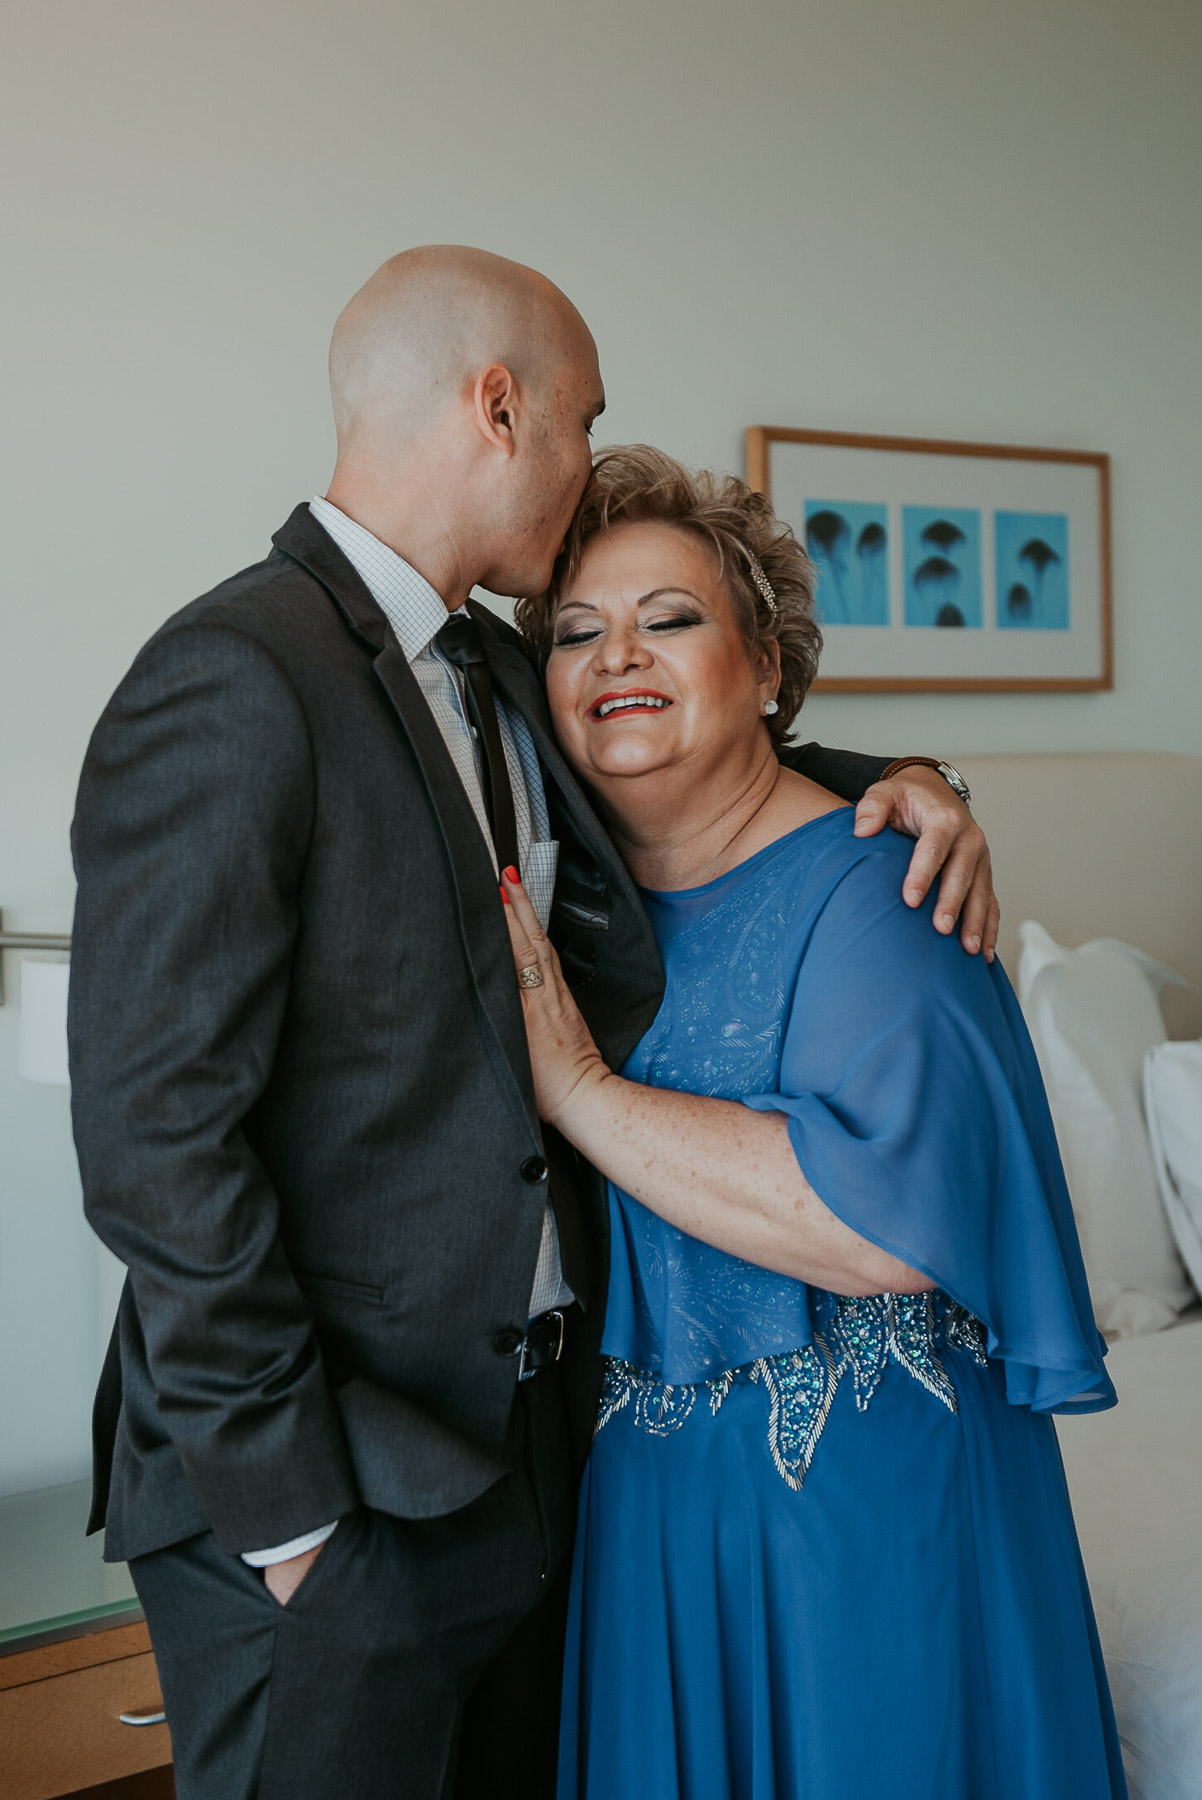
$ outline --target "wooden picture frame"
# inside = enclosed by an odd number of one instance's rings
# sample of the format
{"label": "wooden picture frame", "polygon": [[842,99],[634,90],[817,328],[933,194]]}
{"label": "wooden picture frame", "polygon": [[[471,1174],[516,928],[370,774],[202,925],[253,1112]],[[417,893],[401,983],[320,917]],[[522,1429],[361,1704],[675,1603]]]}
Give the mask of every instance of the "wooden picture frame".
{"label": "wooden picture frame", "polygon": [[1109,457],[1104,454],[957,441],[755,426],[745,432],[748,485],[767,495],[816,560],[825,646],[815,692],[1063,692],[1111,689],[1113,678]]}

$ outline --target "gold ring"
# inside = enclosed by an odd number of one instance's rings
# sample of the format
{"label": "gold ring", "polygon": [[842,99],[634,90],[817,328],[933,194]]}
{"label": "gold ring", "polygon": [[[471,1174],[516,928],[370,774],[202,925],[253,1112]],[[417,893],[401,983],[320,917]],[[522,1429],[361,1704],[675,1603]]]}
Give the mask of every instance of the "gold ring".
{"label": "gold ring", "polygon": [[540,987],[544,982],[543,972],[538,963],[522,967],[519,971],[519,983],[522,989],[528,990]]}

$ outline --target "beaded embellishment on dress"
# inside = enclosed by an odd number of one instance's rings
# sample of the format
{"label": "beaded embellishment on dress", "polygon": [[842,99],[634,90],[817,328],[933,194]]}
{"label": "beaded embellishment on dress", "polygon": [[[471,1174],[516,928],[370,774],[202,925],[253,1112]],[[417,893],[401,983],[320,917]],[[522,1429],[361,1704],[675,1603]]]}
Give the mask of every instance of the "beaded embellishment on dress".
{"label": "beaded embellishment on dress", "polygon": [[768,1447],[779,1476],[793,1492],[801,1489],[841,1380],[850,1375],[858,1411],[866,1412],[888,1363],[892,1360],[953,1413],[957,1412],[956,1393],[939,1357],[939,1347],[966,1352],[982,1367],[988,1363],[982,1324],[961,1307],[938,1294],[890,1294],[863,1298],[827,1295],[811,1290],[816,1325],[812,1344],[726,1371],[702,1384],[664,1384],[658,1375],[617,1359],[608,1358],[596,1431],[633,1401],[635,1426],[655,1436],[666,1437],[686,1424],[702,1389],[707,1393],[711,1415],[715,1417],[736,1384],[760,1385],[769,1397]]}

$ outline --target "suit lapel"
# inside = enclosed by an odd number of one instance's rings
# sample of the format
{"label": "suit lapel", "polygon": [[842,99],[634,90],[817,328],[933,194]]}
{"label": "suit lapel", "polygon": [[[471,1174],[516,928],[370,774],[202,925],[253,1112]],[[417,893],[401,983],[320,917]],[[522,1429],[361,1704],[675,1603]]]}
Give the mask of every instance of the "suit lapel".
{"label": "suit lapel", "polygon": [[507,1074],[515,1084],[536,1136],[539,1132],[520,995],[514,972],[513,954],[501,906],[493,864],[476,817],[441,734],[403,652],[389,632],[389,641],[375,661],[375,672],[390,699],[412,747],[439,824],[450,869],[464,951]]}
{"label": "suit lapel", "polygon": [[321,582],[356,634],[373,649],[375,674],[387,694],[411,748],[444,842],[463,948],[494,1043],[500,1078],[513,1084],[536,1137],[539,1132],[519,990],[514,975],[512,951],[501,908],[492,860],[464,787],[428,705],[385,616],[352,565],[304,506],[298,507],[273,541]]}
{"label": "suit lapel", "polygon": [[[664,981],[658,947],[632,880],[555,741],[542,683],[519,644],[504,641],[488,608],[468,603],[480,625],[496,688],[526,719],[548,784],[549,809],[561,842],[554,935],[563,955],[571,946],[591,971],[573,982],[573,994],[609,1067],[619,1070],[654,1019],[662,997]],[[561,902],[574,897],[573,884],[579,884],[579,899],[606,923],[603,929],[579,928]]]}
{"label": "suit lapel", "polygon": [[[513,975],[512,952],[496,895],[493,867],[474,813],[431,712],[380,607],[347,558],[302,503],[273,538],[277,547],[319,580],[355,634],[375,653],[375,668],[412,750],[444,841],[464,950],[495,1045],[499,1076],[513,1083],[535,1133],[538,1128],[519,991]],[[570,890],[607,921],[604,930],[580,930],[559,907],[555,935],[565,953],[574,947],[583,974],[572,990],[602,1054],[612,1068],[619,1069],[654,1018],[663,993],[663,971],[654,937],[631,879],[554,740],[541,681],[517,640],[507,642],[505,628],[486,606],[469,601],[469,609],[480,625],[496,687],[527,721],[548,785],[548,804],[561,845],[557,897]]]}

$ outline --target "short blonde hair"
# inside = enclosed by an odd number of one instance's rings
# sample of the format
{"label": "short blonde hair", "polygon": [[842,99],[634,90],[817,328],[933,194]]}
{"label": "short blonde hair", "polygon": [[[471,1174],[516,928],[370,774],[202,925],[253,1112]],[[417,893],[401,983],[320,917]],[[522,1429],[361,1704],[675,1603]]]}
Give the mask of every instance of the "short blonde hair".
{"label": "short blonde hair", "polygon": [[[768,500],[735,477],[704,471],[696,473],[652,446],[634,445],[604,450],[595,462],[593,478],[578,508],[546,592],[516,603],[517,627],[537,649],[543,666],[551,650],[554,619],[565,590],[578,573],[585,548],[593,538],[621,523],[652,522],[674,526],[702,538],[713,547],[743,635],[751,647],[772,639],[779,645],[781,677],[776,714],[765,720],[775,747],[782,745],[800,710],[817,669],[822,639],[814,614],[815,571],[809,558],[789,527],[776,518]],[[752,574],[757,563],[772,587],[774,604],[760,591]]]}

